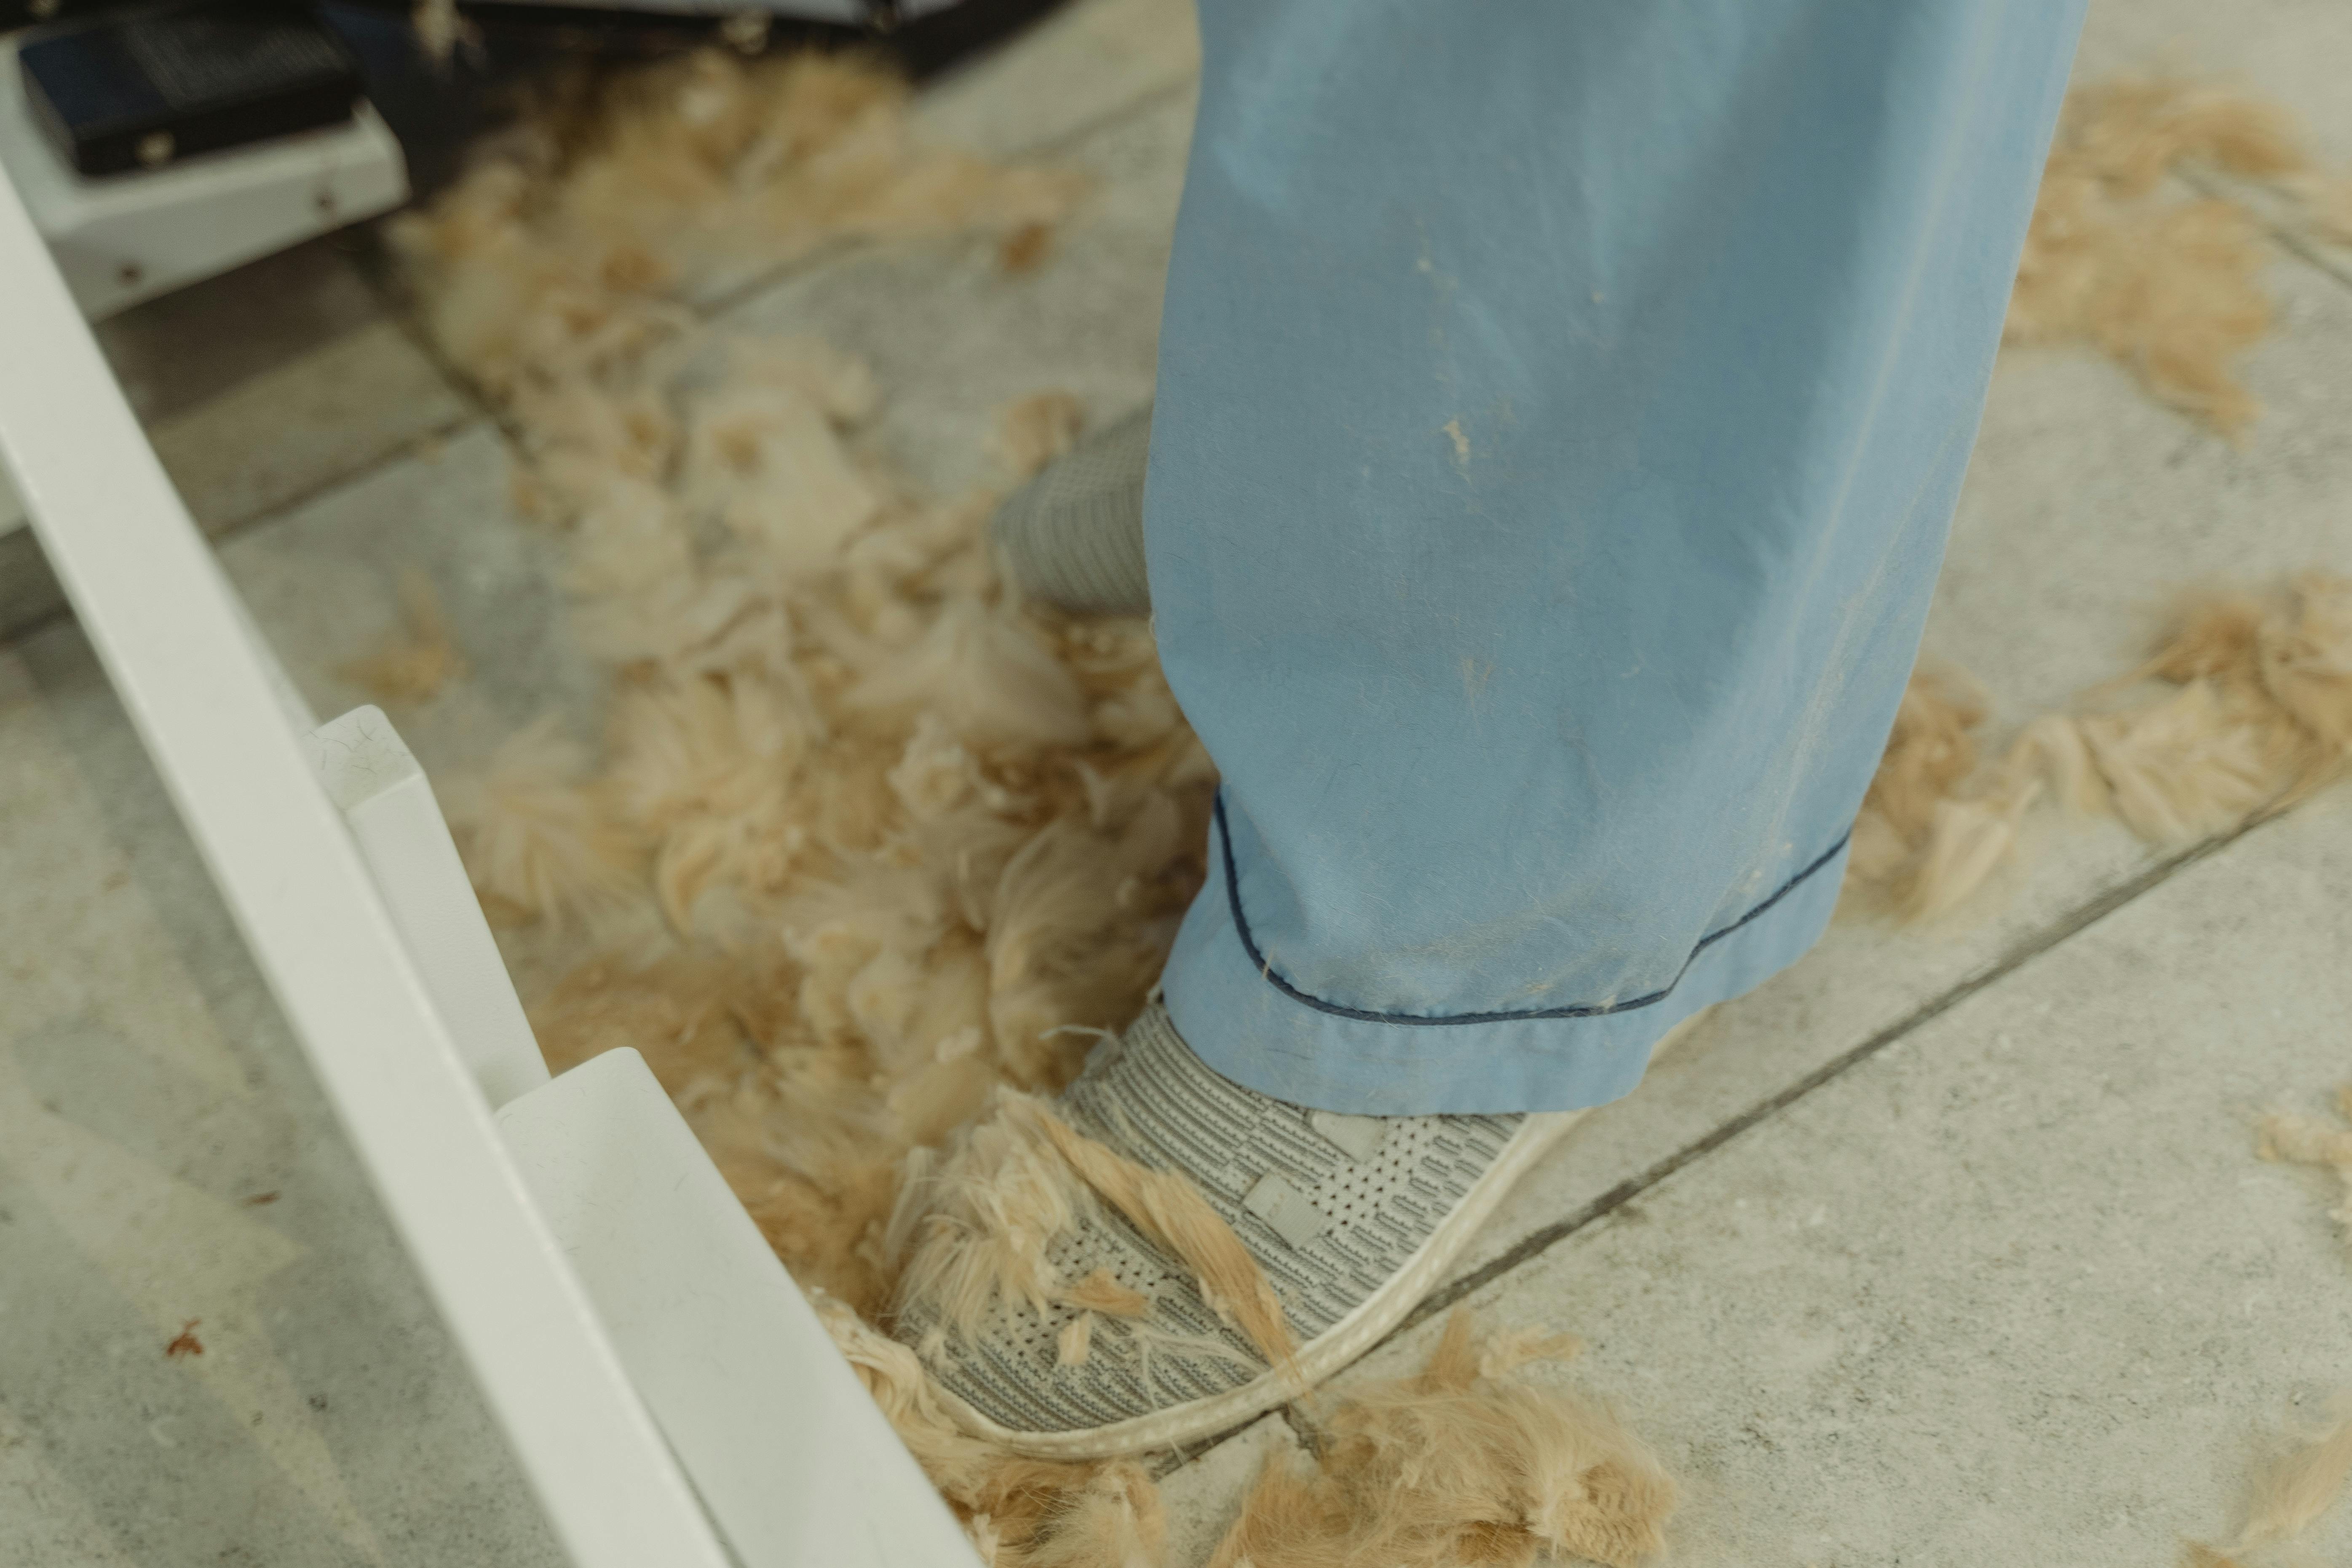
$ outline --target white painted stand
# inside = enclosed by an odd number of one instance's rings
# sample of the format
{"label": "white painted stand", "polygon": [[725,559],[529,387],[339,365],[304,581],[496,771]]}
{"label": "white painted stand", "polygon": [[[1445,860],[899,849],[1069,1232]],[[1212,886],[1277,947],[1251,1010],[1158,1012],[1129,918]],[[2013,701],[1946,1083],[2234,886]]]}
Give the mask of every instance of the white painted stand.
{"label": "white painted stand", "polygon": [[339,808],[454,1044],[489,1105],[496,1108],[551,1080],[547,1068],[425,773],[380,709],[366,705],[308,733],[303,748],[332,803]]}
{"label": "white painted stand", "polygon": [[635,1053],[614,1053],[550,1082],[422,772],[381,714],[364,708],[311,731],[308,716],[165,478],[10,182],[0,172],[0,445],[44,547],[102,664],[564,1549],[585,1568],[973,1568],[975,1555]]}
{"label": "white painted stand", "polygon": [[595,1058],[502,1109],[496,1121],[541,1209],[567,1250],[633,1378],[730,1543],[746,1563],[879,1568],[971,1563],[971,1548],[784,1269],[636,1052],[624,1047]]}

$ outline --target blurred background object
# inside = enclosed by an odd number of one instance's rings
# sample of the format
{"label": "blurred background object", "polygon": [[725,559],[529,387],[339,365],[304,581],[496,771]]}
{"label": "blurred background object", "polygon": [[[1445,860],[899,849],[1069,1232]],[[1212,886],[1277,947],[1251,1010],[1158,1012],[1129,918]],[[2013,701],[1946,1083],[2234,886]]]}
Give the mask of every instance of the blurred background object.
{"label": "blurred background object", "polygon": [[507,117],[528,84],[565,65],[656,58],[716,44],[746,55],[809,47],[873,49],[917,78],[935,72],[1050,8],[1055,0],[637,0],[630,5],[509,0],[478,5],[430,0],[415,10],[341,0],[182,0],[109,5],[100,0],[0,0],[0,157],[87,316],[97,319],[428,195],[456,175],[467,143]]}

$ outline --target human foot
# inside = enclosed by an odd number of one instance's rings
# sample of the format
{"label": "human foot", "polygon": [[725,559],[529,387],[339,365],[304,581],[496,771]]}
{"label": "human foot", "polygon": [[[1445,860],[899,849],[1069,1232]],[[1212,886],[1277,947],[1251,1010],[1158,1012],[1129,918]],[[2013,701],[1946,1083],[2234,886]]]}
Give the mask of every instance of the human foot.
{"label": "human foot", "polygon": [[1097,1050],[1081,1078],[1052,1104],[1013,1096],[937,1170],[912,1186],[900,1232],[912,1250],[898,1300],[896,1332],[921,1352],[958,1420],[971,1433],[1042,1458],[1088,1458],[1180,1444],[1229,1428],[1302,1392],[1375,1343],[1425,1295],[1510,1186],[1581,1113],[1371,1118],[1306,1110],[1237,1086],[1205,1067],[1155,1003],[1120,1038]]}

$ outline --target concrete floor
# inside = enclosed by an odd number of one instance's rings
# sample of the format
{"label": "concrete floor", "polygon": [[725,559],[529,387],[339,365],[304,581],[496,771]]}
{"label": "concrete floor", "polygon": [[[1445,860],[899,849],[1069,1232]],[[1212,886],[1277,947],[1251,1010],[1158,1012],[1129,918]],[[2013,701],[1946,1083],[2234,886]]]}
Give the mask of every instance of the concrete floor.
{"label": "concrete floor", "polygon": [[[1927,933],[1843,923],[1803,964],[1717,1015],[1631,1099],[1596,1116],[1509,1202],[1448,1287],[1499,1321],[1550,1321],[1593,1346],[1564,1376],[1616,1398],[1687,1483],[1673,1560],[1694,1564],[2170,1563],[2182,1536],[2225,1533],[2248,1468],[2270,1436],[2352,1381],[2352,1271],[2318,1177],[2252,1160],[2250,1114],[2268,1105],[2315,1106],[2352,1064],[2352,801],[2333,798],[2234,839],[2157,857],[2115,827],[2052,828],[1980,910]],[[77,629],[47,607],[38,563],[23,534],[1,540],[0,837],[0,1564],[532,1564],[560,1561]],[[457,769],[538,712],[590,709],[596,679],[567,643],[540,540],[506,523],[500,435],[413,342],[351,244],[321,243],[134,312],[107,329],[108,348],[240,589],[320,711],[362,700],[334,672],[392,625],[396,569],[420,566],[440,586],[476,678],[400,721],[430,768]],[[2352,560],[2352,256],[2283,228],[2271,277],[2282,323],[2246,367],[2269,412],[2239,448],[2150,404],[2115,366],[2066,350],[2005,357],[1963,502],[1928,643],[1981,676],[2014,719],[2116,673],[2178,584]],[[734,324],[816,332],[870,359],[891,395],[886,433],[910,474],[945,491],[974,477],[1003,400],[1062,386],[1106,416],[1148,394],[1161,268],[1181,178],[1195,56],[1185,0],[1087,0],[924,99],[934,131],[998,154],[1044,155],[1096,171],[1101,191],[1038,273],[1006,279],[976,243],[860,250],[714,292],[705,305]],[[2352,165],[2352,10],[2336,0],[2101,0],[2084,47],[2084,75],[2156,62],[2226,73],[2305,115],[2325,156]],[[1197,1562],[1265,1449],[1293,1440],[1277,1415],[1173,1473],[1179,1563]],[[1348,1375],[1381,1375],[1426,1349],[1419,1326]],[[2352,1552],[2351,1510],[2313,1540],[2321,1561]],[[193,1318],[206,1353],[175,1361],[163,1348]]]}

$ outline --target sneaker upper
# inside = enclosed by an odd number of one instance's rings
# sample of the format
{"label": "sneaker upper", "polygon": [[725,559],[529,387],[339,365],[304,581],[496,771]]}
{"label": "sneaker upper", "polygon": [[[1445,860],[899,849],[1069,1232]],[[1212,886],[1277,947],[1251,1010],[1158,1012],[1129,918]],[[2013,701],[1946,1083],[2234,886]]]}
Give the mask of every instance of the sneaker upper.
{"label": "sneaker upper", "polygon": [[[1269,1279],[1301,1346],[1330,1329],[1396,1276],[1489,1171],[1525,1119],[1517,1115],[1370,1118],[1312,1111],[1261,1095],[1221,1078],[1199,1060],[1156,1003],[1122,1037],[1100,1046],[1055,1109],[1073,1128],[1143,1166],[1184,1173],[1238,1236]],[[898,1334],[922,1348],[938,1381],[989,1419],[1014,1431],[1065,1432],[1101,1426],[1223,1394],[1265,1373],[1267,1361],[1203,1301],[1189,1270],[1107,1205],[1094,1204],[1049,1242],[1046,1256],[1060,1280],[1079,1281],[1101,1270],[1150,1302],[1138,1319],[1096,1312],[1083,1359],[1065,1360],[1064,1337],[1081,1309],[1057,1302],[1042,1313],[1027,1303],[999,1302],[972,1341],[944,1332],[920,1302],[901,1301]]]}

